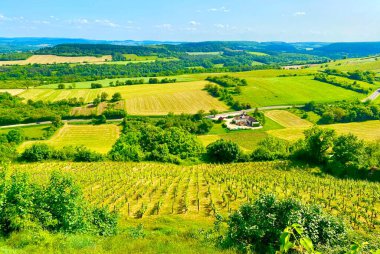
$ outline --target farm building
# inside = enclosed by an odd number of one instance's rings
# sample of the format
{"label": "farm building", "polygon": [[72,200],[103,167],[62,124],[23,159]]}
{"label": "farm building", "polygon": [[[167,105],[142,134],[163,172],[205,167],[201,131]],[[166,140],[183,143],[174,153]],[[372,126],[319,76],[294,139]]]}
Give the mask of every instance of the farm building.
{"label": "farm building", "polygon": [[260,124],[258,120],[253,117],[250,116],[245,113],[242,114],[234,117],[232,123],[238,126],[247,126],[252,127],[259,126]]}

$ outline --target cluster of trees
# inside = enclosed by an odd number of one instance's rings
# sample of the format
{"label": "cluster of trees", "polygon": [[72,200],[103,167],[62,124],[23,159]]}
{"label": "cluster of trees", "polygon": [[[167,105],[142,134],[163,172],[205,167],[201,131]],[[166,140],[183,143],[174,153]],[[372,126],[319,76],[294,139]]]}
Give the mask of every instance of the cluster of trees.
{"label": "cluster of trees", "polygon": [[31,162],[38,162],[50,160],[70,161],[83,162],[95,162],[104,160],[104,156],[89,149],[83,146],[76,146],[78,147],[71,146],[67,146],[60,149],[56,149],[46,144],[42,143],[37,143],[29,147],[21,154],[19,159],[22,161]]}
{"label": "cluster of trees", "polygon": [[177,80],[174,78],[172,79],[168,78],[164,78],[160,80],[157,78],[150,78],[148,82],[150,84],[157,84],[162,83],[160,84],[169,83],[176,83]]}
{"label": "cluster of trees", "polygon": [[197,113],[193,115],[185,114],[175,115],[171,113],[166,116],[158,121],[155,125],[163,129],[167,129],[173,127],[180,128],[189,132],[190,133],[199,135],[208,133],[213,126],[213,122],[209,119],[204,119],[205,112],[201,110]]}
{"label": "cluster of trees", "polygon": [[323,73],[319,73],[314,76],[314,79],[319,81],[323,82],[336,86],[344,88],[350,90],[360,93],[367,94],[373,90],[371,89],[362,87],[362,86],[355,81],[352,83],[347,82],[342,80],[338,80],[334,77],[332,77],[328,75]]}
{"label": "cluster of trees", "polygon": [[11,173],[6,169],[0,170],[0,235],[5,237],[15,232],[33,232],[37,233],[47,231],[53,233],[61,232],[64,233],[85,233],[104,236],[110,236],[117,233],[118,214],[109,212],[108,208],[95,208],[90,206],[85,200],[79,187],[74,183],[72,179],[59,172],[53,172],[47,185],[37,185],[30,182],[26,174],[16,173]]}
{"label": "cluster of trees", "polygon": [[93,56],[114,55],[119,58],[119,54],[135,54],[145,56],[156,55],[165,56],[169,56],[172,54],[163,46],[129,46],[106,44],[79,44],[74,43],[70,44],[63,44],[57,45],[53,47],[48,47],[40,49],[34,53],[42,55],[50,54],[62,56]]}
{"label": "cluster of trees", "polygon": [[326,69],[324,72],[329,75],[333,75],[337,76],[346,77],[350,79],[367,82],[368,83],[372,84],[375,82],[376,78],[376,73],[371,71],[364,71],[356,70],[352,72],[343,72],[339,70],[335,69]]}
{"label": "cluster of trees", "polygon": [[[217,238],[218,244],[224,248],[234,248],[243,253],[273,253],[277,250],[280,250],[275,253],[293,253],[292,250],[298,252],[302,250],[307,251],[301,253],[317,253],[314,248],[313,243],[317,243],[319,248],[330,249],[347,244],[348,232],[347,227],[342,220],[326,213],[319,207],[312,205],[306,205],[295,199],[291,198],[279,199],[272,194],[264,194],[252,203],[243,204],[237,211],[232,213],[226,220],[219,215],[215,224],[218,233],[222,223],[227,225],[227,232]],[[297,246],[291,242],[299,240],[301,246]]]}
{"label": "cluster of trees", "polygon": [[114,52],[113,54],[112,52],[112,60],[115,61],[124,61],[128,60],[126,58],[122,53],[118,52]]}
{"label": "cluster of trees", "polygon": [[18,97],[13,96],[8,93],[0,93],[0,125],[6,125],[13,124],[34,122],[43,121],[50,121],[54,120],[57,116],[66,117],[70,117],[71,107],[84,105],[82,99],[73,98],[68,100],[63,100],[55,102],[50,102],[34,101],[30,100],[26,103],[23,103],[22,99]]}
{"label": "cluster of trees", "polygon": [[6,134],[1,134],[0,137],[0,162],[4,162],[14,160],[17,156],[17,146],[22,143],[25,139],[25,138],[22,132],[18,130],[11,130]]}
{"label": "cluster of trees", "polygon": [[94,89],[103,88],[103,85],[99,83],[91,83],[91,89]]}
{"label": "cluster of trees", "polygon": [[110,87],[126,86],[131,85],[142,84],[146,83],[144,81],[144,79],[130,79],[123,82],[123,81],[116,80],[116,82],[111,81],[109,84]]}
{"label": "cluster of trees", "polygon": [[[107,100],[109,96],[108,93],[104,92],[103,91],[100,95],[98,94],[96,98],[93,101],[93,105],[97,106],[98,105],[102,102],[108,101]],[[111,99],[110,102],[116,102],[122,100],[122,96],[120,92],[117,92],[113,94]]]}
{"label": "cluster of trees", "polygon": [[233,109],[236,110],[250,109],[252,106],[248,103],[243,103],[239,101],[235,100],[234,101],[233,95],[240,94],[241,90],[240,86],[235,86],[233,89],[229,88],[221,87],[218,85],[210,83],[209,83],[207,84],[206,84],[204,89],[212,96],[218,98],[223,101]]}
{"label": "cluster of trees", "polygon": [[[305,138],[293,143],[288,142],[274,137],[268,137],[258,143],[258,147],[249,155],[243,153],[237,145],[231,141],[219,140],[207,146],[207,155],[210,161],[220,163],[224,163],[244,161],[268,161],[289,159],[310,162],[323,166],[329,172],[339,176],[363,177],[367,177],[372,174],[371,170],[376,170],[380,173],[380,142],[366,143],[355,136],[351,134],[343,135],[337,135],[334,130],[328,129],[323,129],[318,127],[314,127],[305,131]],[[378,178],[380,174],[370,176],[374,179]]]}
{"label": "cluster of trees", "polygon": [[351,122],[357,122],[371,120],[380,120],[380,106],[375,104],[371,104],[370,102],[362,103],[358,101],[354,102],[347,102],[343,101],[331,104],[318,104],[314,102],[310,102],[305,105],[304,110],[307,111],[312,111],[321,116],[319,123],[324,124],[340,123]]}
{"label": "cluster of trees", "polygon": [[159,161],[164,162],[179,163],[183,160],[197,160],[203,152],[203,147],[199,142],[196,137],[187,131],[177,127],[161,128],[146,122],[135,120],[137,121],[124,121],[124,132],[114,145],[109,154],[110,159],[117,161],[141,161],[145,160],[150,161]]}
{"label": "cluster of trees", "polygon": [[224,87],[233,87],[242,86],[246,86],[248,85],[247,80],[234,77],[227,75],[223,75],[225,76],[217,76],[211,77],[211,76],[206,78],[206,80],[211,82],[216,83]]}
{"label": "cluster of trees", "polygon": [[28,52],[13,52],[15,53],[0,54],[0,61],[9,61],[24,60],[28,59],[31,55],[32,57],[32,53]]}

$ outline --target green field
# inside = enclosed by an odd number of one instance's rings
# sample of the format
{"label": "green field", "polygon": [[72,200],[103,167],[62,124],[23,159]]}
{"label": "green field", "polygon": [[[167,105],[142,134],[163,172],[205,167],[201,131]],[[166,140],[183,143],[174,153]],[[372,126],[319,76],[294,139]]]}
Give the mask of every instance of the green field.
{"label": "green field", "polygon": [[9,132],[10,130],[15,129],[20,130],[26,138],[31,139],[40,139],[44,138],[44,135],[47,128],[51,126],[50,125],[40,124],[42,125],[37,125],[21,127],[13,128],[15,127],[9,128],[0,128],[0,134],[5,134]]}
{"label": "green field", "polygon": [[[341,70],[344,71],[353,71],[357,70],[368,71],[368,70],[380,73],[380,57],[369,57],[367,58],[353,58],[341,60],[333,61],[335,62],[328,63],[328,68]],[[317,70],[318,66],[311,68]]]}
{"label": "green field", "polygon": [[268,54],[261,52],[257,52],[252,51],[248,52],[249,54],[259,56],[270,56]]}
{"label": "green field", "polygon": [[[242,94],[233,97],[242,102],[250,103],[254,106],[288,105],[299,104],[303,104],[312,101],[321,102],[331,102],[339,100],[345,100],[364,99],[364,95],[328,84],[313,80],[313,76],[282,77],[262,78],[251,76],[246,78],[248,82],[248,86],[242,88]],[[232,74],[233,76],[242,77],[241,75]]]}
{"label": "green field", "polygon": [[[52,138],[46,141],[38,141],[38,143],[45,143],[52,146],[56,148],[62,148],[65,146],[80,146],[82,145],[94,151],[101,153],[107,153],[111,148],[118,138],[120,134],[120,127],[116,125],[110,124],[105,125],[66,125],[61,128]],[[28,141],[19,146],[19,151],[21,152],[36,142],[37,141]]]}
{"label": "green field", "polygon": [[257,147],[258,143],[267,137],[268,135],[267,131],[271,130],[275,130],[285,128],[269,118],[266,118],[266,123],[264,128],[256,130],[244,130],[230,131],[224,128],[222,128],[220,124],[215,124],[208,134],[204,135],[198,136],[198,138],[205,146],[220,139],[223,139],[232,141],[239,145],[241,149],[248,152],[253,150]]}
{"label": "green field", "polygon": [[[380,120],[374,120],[372,121],[361,122],[347,123],[337,124],[323,125],[320,127],[325,128],[330,128],[335,130],[339,134],[346,134],[351,133],[361,139],[372,142],[373,141],[380,140]],[[274,130],[268,131],[269,134],[280,138],[288,140],[293,141],[304,137],[303,132],[308,128],[304,127],[294,127],[278,130]]]}
{"label": "green field", "polygon": [[224,111],[228,109],[224,103],[210,96],[207,92],[203,90],[206,82],[202,81],[196,82],[187,82],[170,84],[142,85],[103,88],[101,89],[72,89],[68,90],[48,89],[30,89],[19,95],[26,100],[30,99],[35,100],[54,101],[76,97],[77,98],[83,97],[86,102],[92,102],[96,96],[104,92],[108,93],[111,97],[115,92],[120,92],[125,102],[125,108],[129,114],[138,115],[164,115],[170,112],[177,113],[195,113],[200,110],[208,111],[212,109],[216,109],[220,111]]}

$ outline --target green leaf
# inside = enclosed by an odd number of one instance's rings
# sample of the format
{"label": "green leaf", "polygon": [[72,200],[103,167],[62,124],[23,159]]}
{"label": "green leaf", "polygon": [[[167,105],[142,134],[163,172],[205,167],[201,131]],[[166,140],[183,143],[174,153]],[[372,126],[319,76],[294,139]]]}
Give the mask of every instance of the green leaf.
{"label": "green leaf", "polygon": [[302,235],[304,230],[303,231],[303,227],[301,225],[297,224],[292,224],[292,226],[296,232],[300,235]]}
{"label": "green leaf", "polygon": [[303,236],[300,240],[301,247],[302,245],[306,250],[306,251],[310,253],[314,253],[314,249],[313,244],[310,238],[304,237]]}

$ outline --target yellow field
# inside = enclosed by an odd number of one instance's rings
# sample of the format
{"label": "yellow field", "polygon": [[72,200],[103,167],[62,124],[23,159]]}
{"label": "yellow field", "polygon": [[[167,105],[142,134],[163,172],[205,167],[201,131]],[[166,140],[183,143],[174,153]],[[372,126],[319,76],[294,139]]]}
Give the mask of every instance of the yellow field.
{"label": "yellow field", "polygon": [[109,61],[113,60],[111,56],[93,57],[94,56],[79,57],[67,57],[63,56],[47,55],[34,55],[29,58],[25,60],[11,61],[0,61],[0,66],[3,65],[17,65],[38,64],[43,64],[64,63],[97,63],[102,62]]}
{"label": "yellow field", "polygon": [[159,115],[166,114],[170,112],[177,113],[195,113],[200,110],[207,110],[216,109],[220,111],[224,111],[228,109],[224,103],[212,97],[203,89],[206,83],[205,81],[197,81],[195,82],[185,82],[172,84],[138,85],[118,87],[113,87],[98,89],[70,89],[66,90],[48,89],[30,89],[19,95],[26,100],[30,99],[34,100],[53,101],[76,97],[78,98],[83,97],[86,102],[90,102],[104,91],[111,96],[116,92],[120,92],[122,96],[126,101],[124,104],[126,109],[129,114],[138,115]]}
{"label": "yellow field", "polygon": [[288,128],[295,127],[311,127],[312,123],[302,119],[299,117],[287,111],[283,110],[273,110],[265,112],[265,115],[270,118],[284,127]]}
{"label": "yellow field", "polygon": [[8,93],[12,95],[13,96],[19,95],[20,94],[26,90],[23,89],[0,89],[0,93]]}
{"label": "yellow field", "polygon": [[20,153],[21,152],[35,143],[45,143],[52,146],[57,148],[61,148],[65,146],[78,146],[83,145],[92,150],[101,153],[107,153],[111,148],[118,138],[120,134],[120,130],[119,126],[111,124],[105,125],[66,125],[59,130],[50,140],[44,141],[31,141],[23,143],[19,148]]}
{"label": "yellow field", "polygon": [[[373,121],[359,122],[339,124],[323,125],[322,128],[330,128],[335,130],[339,134],[346,134],[351,133],[355,135],[361,139],[368,141],[373,141],[380,140],[380,121],[376,120]],[[303,137],[303,132],[309,128],[305,127],[293,127],[291,128],[282,129],[276,130],[272,130],[268,131],[268,134],[284,139],[292,141],[296,140]]]}

